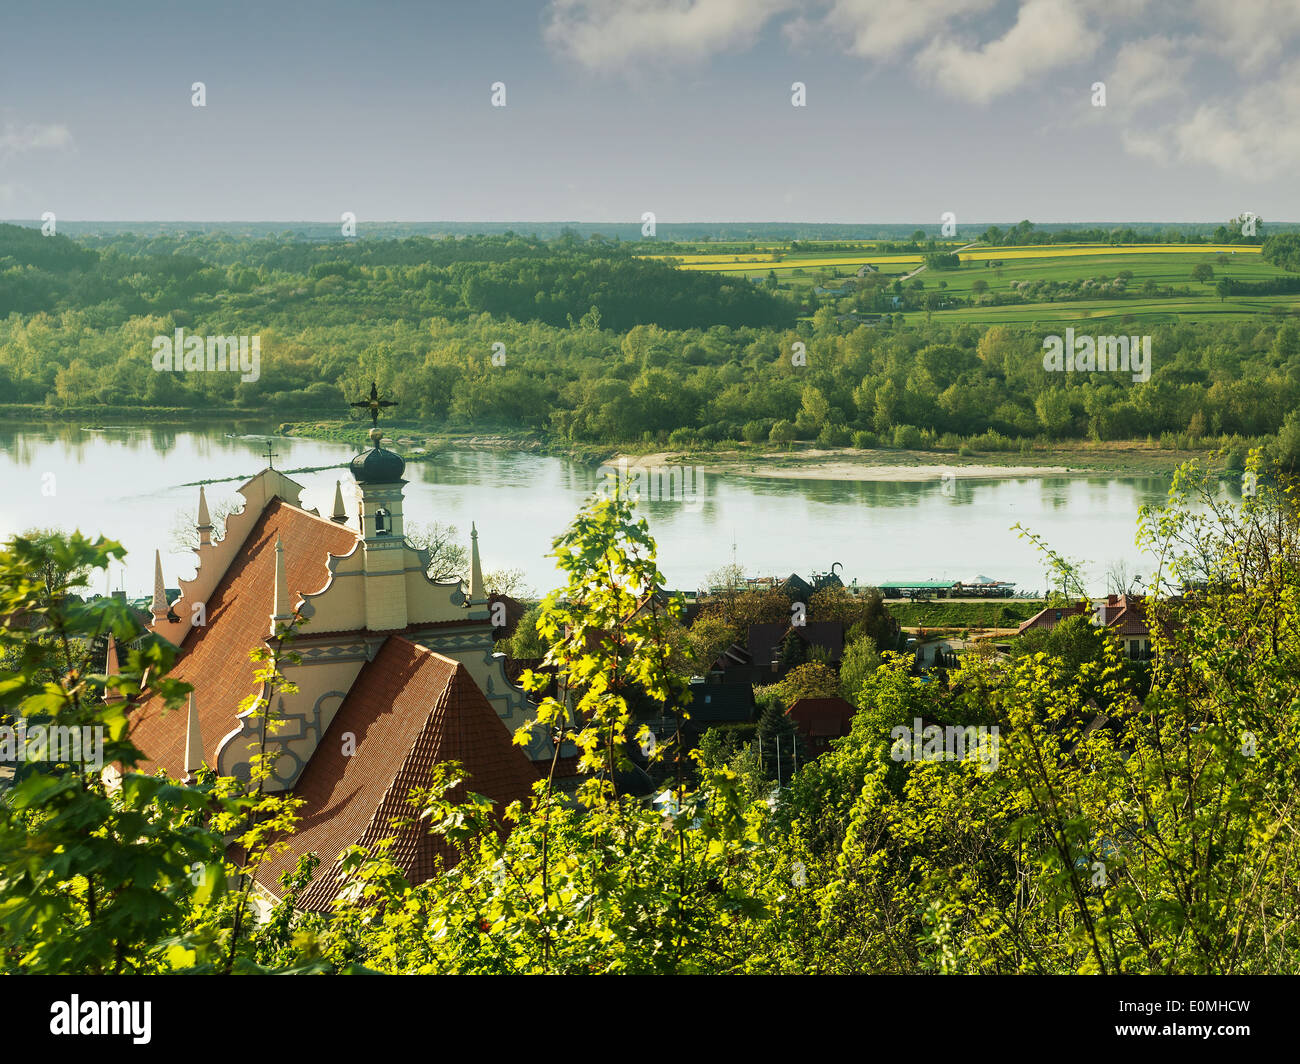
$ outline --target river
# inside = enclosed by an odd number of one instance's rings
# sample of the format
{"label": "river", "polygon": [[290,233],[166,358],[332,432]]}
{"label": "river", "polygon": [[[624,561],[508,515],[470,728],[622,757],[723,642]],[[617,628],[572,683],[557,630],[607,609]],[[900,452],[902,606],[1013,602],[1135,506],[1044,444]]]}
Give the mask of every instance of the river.
{"label": "river", "polygon": [[[1131,573],[1150,574],[1134,543],[1138,506],[1163,501],[1169,483],[1161,478],[1053,477],[918,483],[844,482],[703,474],[695,500],[643,502],[668,586],[691,590],[734,556],[752,574],[811,574],[841,562],[845,582],[877,583],[987,576],[1038,593],[1046,587],[1045,568],[1035,547],[1010,529],[1017,521],[1045,538],[1059,553],[1084,562],[1091,591],[1105,591],[1107,566],[1122,558]],[[61,426],[0,426],[0,538],[35,527],[74,529],[119,540],[129,552],[124,566],[115,566],[108,581],[133,597],[151,593],[153,550],[162,549],[167,586],[193,575],[193,555],[171,541],[180,513],[196,508],[199,481],[205,481],[211,507],[234,496],[234,488],[265,466],[268,439],[280,470],[345,464],[356,451],[347,444],[256,435],[228,438],[229,427],[111,427],[100,430]],[[471,519],[477,524],[484,569],[520,569],[534,591],[545,592],[559,583],[549,545],[598,484],[597,469],[564,459],[521,452],[458,450],[407,467],[406,520],[454,524],[467,544]],[[302,503],[329,515],[336,479],[350,479],[343,469],[289,474],[305,487]]]}

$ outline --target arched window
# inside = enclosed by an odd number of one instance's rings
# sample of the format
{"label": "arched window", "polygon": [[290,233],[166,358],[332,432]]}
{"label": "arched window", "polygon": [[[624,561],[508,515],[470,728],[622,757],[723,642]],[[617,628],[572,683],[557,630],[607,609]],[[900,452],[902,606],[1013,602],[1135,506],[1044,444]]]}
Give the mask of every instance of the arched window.
{"label": "arched window", "polygon": [[379,508],[375,514],[375,535],[389,535],[391,532],[391,516],[388,510],[384,508]]}

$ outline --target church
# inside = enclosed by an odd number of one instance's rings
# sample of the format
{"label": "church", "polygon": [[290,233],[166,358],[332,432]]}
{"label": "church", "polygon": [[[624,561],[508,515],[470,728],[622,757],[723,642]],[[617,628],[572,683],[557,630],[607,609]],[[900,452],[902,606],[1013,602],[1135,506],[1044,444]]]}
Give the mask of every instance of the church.
{"label": "church", "polygon": [[339,892],[338,857],[350,847],[397,835],[392,857],[413,884],[431,877],[448,850],[423,824],[396,832],[390,824],[415,812],[406,799],[412,788],[427,784],[434,764],[457,759],[470,773],[469,789],[493,799],[498,810],[527,796],[554,748],[537,727],[527,748],[512,743],[513,733],[532,718],[526,694],[506,677],[503,655],[494,653],[493,630],[475,530],[471,534],[470,584],[432,582],[426,574],[428,555],[403,538],[404,459],[383,446],[379,427],[370,431],[371,446],[350,463],[355,516],[349,518],[340,480],[329,517],[301,506],[301,485],[269,466],[238,489],[246,505],[227,519],[224,537],[215,542],[205,495],[200,487],[196,576],[180,583],[180,597],[168,603],[160,563],[156,557],[151,632],[180,648],[171,676],[194,686],[188,710],[164,712],[160,697],[144,702],[132,712],[132,739],[147,757],[140,769],[191,781],[202,766],[246,780],[261,745],[263,721],[239,710],[242,699],[259,692],[249,651],[271,641],[296,613],[305,618],[286,647],[302,659],[281,669],[299,691],[276,695],[270,713],[282,724],[265,742],[277,755],[268,789],[288,791],[305,800],[287,850],[265,860],[257,878],[266,902],[282,896],[279,877],[309,851],[321,857],[312,882],[299,898],[300,908],[326,910]]}

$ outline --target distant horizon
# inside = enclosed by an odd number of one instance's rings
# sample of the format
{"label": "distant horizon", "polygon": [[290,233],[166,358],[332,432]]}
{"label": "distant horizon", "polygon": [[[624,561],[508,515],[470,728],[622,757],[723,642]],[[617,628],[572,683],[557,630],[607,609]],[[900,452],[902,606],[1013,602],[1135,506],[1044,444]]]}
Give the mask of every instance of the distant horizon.
{"label": "distant horizon", "polygon": [[[533,226],[632,227],[640,229],[641,223],[636,220],[619,221],[563,218],[551,219],[407,219],[357,219],[358,239],[362,239],[365,226]],[[760,226],[839,227],[938,228],[942,223],[936,219],[895,221],[859,220],[751,219],[694,219],[656,222],[658,228],[694,226]],[[340,223],[332,219],[302,219],[126,218],[58,218],[58,225],[128,225],[319,226],[338,228]],[[1037,228],[1128,226],[1216,226],[1226,224],[1230,218],[1170,219],[1118,219],[1114,218],[1039,220],[1030,219]],[[1016,224],[1023,219],[992,218],[961,223],[960,228],[969,230]],[[40,218],[0,218],[0,223],[38,228],[43,224]],[[1260,219],[1262,228],[1300,226],[1300,221]],[[644,237],[648,241],[658,237]]]}

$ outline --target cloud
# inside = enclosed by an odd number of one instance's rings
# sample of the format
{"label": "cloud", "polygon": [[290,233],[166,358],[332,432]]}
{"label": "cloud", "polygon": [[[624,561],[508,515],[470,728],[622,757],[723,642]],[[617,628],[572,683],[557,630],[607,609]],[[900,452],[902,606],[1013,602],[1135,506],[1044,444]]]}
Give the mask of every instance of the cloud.
{"label": "cloud", "polygon": [[850,54],[878,61],[897,59],[914,46],[932,39],[948,22],[991,9],[998,0],[835,0],[825,18],[826,39],[842,44]]}
{"label": "cloud", "polygon": [[1113,69],[1105,78],[1108,107],[1117,107],[1131,112],[1177,96],[1185,90],[1187,75],[1192,67],[1193,57],[1188,50],[1188,42],[1157,35],[1124,44],[1117,53]]}
{"label": "cloud", "polygon": [[618,71],[630,64],[700,61],[722,51],[749,48],[770,18],[797,6],[795,0],[552,0],[545,15],[544,38],[553,49],[588,69],[600,72]]}
{"label": "cloud", "polygon": [[1230,176],[1251,180],[1264,180],[1295,172],[1300,166],[1300,61],[1294,61],[1278,71],[1275,78],[1252,87],[1236,100],[1199,106],[1190,117],[1172,124],[1166,132],[1180,160],[1211,165]]}
{"label": "cloud", "polygon": [[1020,7],[1015,24],[1000,37],[978,47],[969,48],[951,39],[937,39],[916,56],[915,65],[921,73],[951,95],[983,103],[1013,90],[1047,70],[1074,65],[1091,57],[1101,42],[1102,36],[1086,23],[1083,13],[1072,0],[1028,0]]}
{"label": "cloud", "polygon": [[1219,0],[1197,0],[1193,15],[1205,31],[1205,43],[1208,48],[1232,59],[1242,72],[1257,72],[1286,53],[1287,46],[1300,34],[1300,4],[1293,0],[1232,0],[1231,4]]}
{"label": "cloud", "polygon": [[19,125],[7,122],[0,131],[0,157],[38,150],[72,147],[73,140],[69,131],[64,125],[46,124],[33,124]]}
{"label": "cloud", "polygon": [[[545,40],[558,54],[594,72],[625,72],[644,65],[703,61],[718,53],[750,48],[768,25],[780,20],[787,44],[820,51],[831,48],[874,64],[910,68],[918,79],[963,102],[985,104],[1044,81],[1073,82],[1082,94],[1095,79],[1107,82],[1107,114],[1125,151],[1167,165],[1204,165],[1245,180],[1267,179],[1300,169],[1300,61],[1293,59],[1300,36],[1300,0],[981,0],[550,0],[543,18]],[[26,127],[28,140],[56,137],[61,127]],[[0,154],[13,131],[0,135]],[[1102,118],[1086,107],[1089,122]]]}

